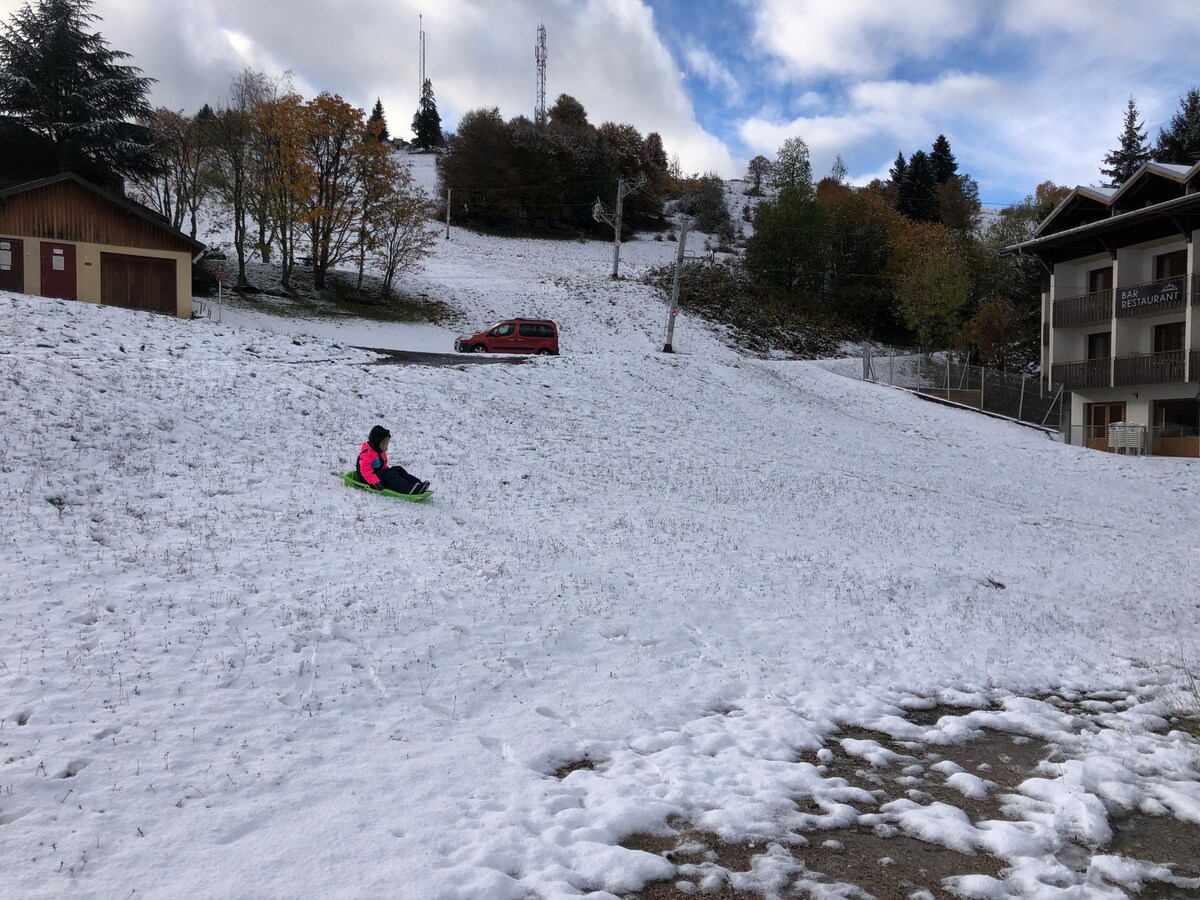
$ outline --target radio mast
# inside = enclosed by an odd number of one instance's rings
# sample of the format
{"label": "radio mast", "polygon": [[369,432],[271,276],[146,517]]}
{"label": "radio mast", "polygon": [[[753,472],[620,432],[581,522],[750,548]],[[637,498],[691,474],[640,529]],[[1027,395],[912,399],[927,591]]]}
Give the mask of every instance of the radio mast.
{"label": "radio mast", "polygon": [[418,104],[419,106],[423,92],[426,79],[426,62],[425,39],[425,33],[423,29],[423,14],[419,18],[419,74],[418,97]]}
{"label": "radio mast", "polygon": [[546,102],[547,35],[544,24],[540,24],[537,31],[537,42],[535,46],[535,57],[537,65],[537,97],[535,111],[535,123],[543,126],[547,123]]}

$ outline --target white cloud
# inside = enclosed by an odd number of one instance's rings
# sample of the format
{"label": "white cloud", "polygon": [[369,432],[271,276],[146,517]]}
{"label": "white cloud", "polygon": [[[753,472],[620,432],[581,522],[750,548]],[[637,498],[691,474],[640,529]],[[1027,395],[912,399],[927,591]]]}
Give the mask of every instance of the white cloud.
{"label": "white cloud", "polygon": [[826,74],[866,77],[887,74],[899,60],[935,58],[950,43],[970,34],[985,9],[984,5],[948,0],[920,0],[916,2],[880,2],[876,0],[761,0],[748,0],[754,25],[755,44],[782,63],[785,74],[802,77]]}
{"label": "white cloud", "polygon": [[689,38],[683,43],[683,57],[689,71],[701,78],[711,86],[720,90],[734,103],[740,102],[742,95],[741,86],[731,70],[705,47]]}
{"label": "white cloud", "polygon": [[[927,147],[939,133],[946,133],[958,154],[964,149],[956,141],[956,132],[970,133],[982,118],[1020,113],[1014,98],[1004,84],[985,76],[950,72],[931,84],[896,81],[860,82],[850,90],[844,108],[833,114],[804,116],[785,121],[776,121],[759,116],[741,123],[739,134],[752,153],[772,155],[787,137],[801,136],[810,148],[814,173],[820,175],[829,170],[836,155],[865,160],[868,167],[878,167],[884,159],[889,167],[899,150],[908,154],[921,147]],[[964,128],[949,127],[960,123]]]}
{"label": "white cloud", "polygon": [[[102,19],[98,28],[113,47],[133,54],[133,63],[158,80],[152,102],[189,111],[225,98],[231,78],[247,65],[270,72],[292,71],[297,89],[310,96],[322,90],[340,94],[363,109],[382,98],[393,134],[406,135],[418,98],[418,16],[423,12],[427,51],[426,64],[445,129],[451,130],[465,111],[483,106],[498,106],[504,116],[533,115],[536,93],[535,43],[537,26],[543,21],[548,31],[548,104],[565,91],[584,103],[592,122],[627,122],[645,133],[658,130],[669,153],[678,153],[686,170],[715,169],[731,175],[736,168],[727,149],[698,124],[676,62],[658,35],[653,13],[643,0],[450,0],[435,5],[419,0],[342,0],[333,7],[327,0],[96,0],[94,10]],[[0,0],[0,16],[7,17],[23,0]]]}

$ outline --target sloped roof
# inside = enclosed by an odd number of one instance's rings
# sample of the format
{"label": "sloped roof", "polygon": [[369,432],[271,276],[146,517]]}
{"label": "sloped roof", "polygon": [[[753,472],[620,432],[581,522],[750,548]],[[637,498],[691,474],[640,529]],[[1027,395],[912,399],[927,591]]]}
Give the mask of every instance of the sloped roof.
{"label": "sloped roof", "polygon": [[1183,233],[1200,225],[1200,162],[1192,166],[1150,162],[1144,164],[1123,184],[1116,188],[1078,186],[1039,224],[1031,239],[1002,249],[1001,256],[1047,253],[1055,250],[1061,253],[1081,252],[1087,247],[1096,252],[1105,246],[1104,236],[1148,239],[1158,233]]}
{"label": "sloped roof", "polygon": [[71,173],[65,173],[12,186],[0,191],[0,200],[64,182],[73,183],[99,196],[105,200],[144,220],[155,227],[190,246],[197,253],[204,249],[206,245],[174,228],[167,219],[149,208],[126,197],[111,193]]}

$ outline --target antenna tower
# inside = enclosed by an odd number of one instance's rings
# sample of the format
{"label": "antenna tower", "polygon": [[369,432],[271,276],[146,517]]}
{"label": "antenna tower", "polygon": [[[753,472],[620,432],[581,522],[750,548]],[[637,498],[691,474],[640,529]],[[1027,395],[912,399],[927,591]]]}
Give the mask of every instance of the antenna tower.
{"label": "antenna tower", "polygon": [[537,98],[535,110],[535,122],[539,125],[545,125],[547,121],[546,106],[546,77],[547,55],[547,36],[544,24],[540,24],[537,31],[537,43],[535,47],[535,57],[537,65]]}
{"label": "antenna tower", "polygon": [[423,14],[419,18],[419,75],[418,98],[418,105],[423,94],[424,85],[426,80],[426,63],[425,40],[425,33],[423,29]]}

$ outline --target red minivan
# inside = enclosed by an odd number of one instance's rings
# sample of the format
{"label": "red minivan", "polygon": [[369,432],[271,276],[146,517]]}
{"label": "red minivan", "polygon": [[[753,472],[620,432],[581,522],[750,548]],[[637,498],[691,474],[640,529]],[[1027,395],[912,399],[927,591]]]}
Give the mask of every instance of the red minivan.
{"label": "red minivan", "polygon": [[544,355],[559,355],[557,325],[549,320],[512,319],[498,323],[488,329],[469,336],[463,336],[456,339],[455,350],[459,352],[520,353]]}

